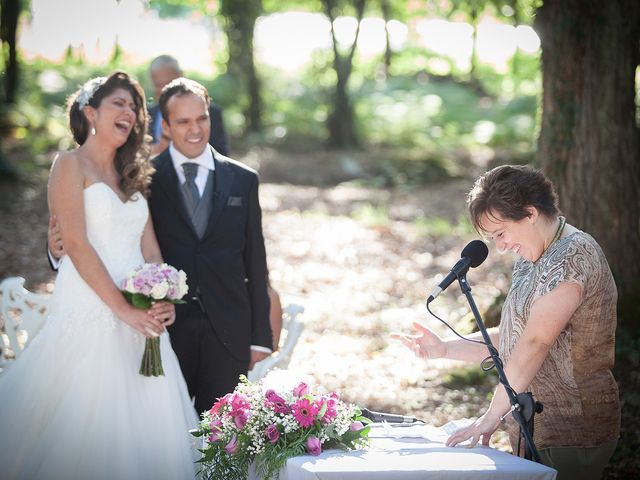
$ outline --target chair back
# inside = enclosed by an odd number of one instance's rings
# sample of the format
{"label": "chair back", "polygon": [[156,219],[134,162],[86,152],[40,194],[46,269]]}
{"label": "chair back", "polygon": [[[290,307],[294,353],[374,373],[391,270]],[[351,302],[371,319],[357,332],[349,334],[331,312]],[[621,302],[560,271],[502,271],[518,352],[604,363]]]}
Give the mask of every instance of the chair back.
{"label": "chair back", "polygon": [[31,292],[24,288],[25,279],[21,277],[10,277],[3,280],[0,285],[0,369],[5,368],[9,363],[17,358],[42,327],[46,317],[50,296]]}
{"label": "chair back", "polygon": [[249,380],[254,382],[262,378],[272,369],[276,367],[282,369],[286,369],[289,364],[293,350],[304,328],[304,322],[297,317],[304,312],[304,307],[298,304],[288,304],[283,310],[283,318],[282,331],[279,350],[263,360],[257,363],[247,376]]}

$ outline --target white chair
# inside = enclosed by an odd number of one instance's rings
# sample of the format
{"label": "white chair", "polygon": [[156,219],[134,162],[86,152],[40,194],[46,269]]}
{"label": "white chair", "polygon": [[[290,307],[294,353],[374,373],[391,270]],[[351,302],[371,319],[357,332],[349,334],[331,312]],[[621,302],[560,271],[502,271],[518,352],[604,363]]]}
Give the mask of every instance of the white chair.
{"label": "white chair", "polygon": [[0,370],[6,366],[9,361],[15,360],[43,326],[47,311],[50,295],[39,294],[31,292],[24,288],[25,279],[20,277],[10,277],[3,280],[0,285]]}
{"label": "white chair", "polygon": [[[0,282],[0,372],[11,361],[15,360],[43,326],[46,316],[50,295],[39,294],[31,292],[24,288],[25,279],[20,277],[10,277]],[[304,324],[297,316],[305,311],[303,306],[296,304],[289,304],[283,310],[283,325],[279,350],[262,361],[257,363],[248,374],[248,378],[253,382],[265,376],[267,372],[275,367],[286,369],[289,363],[292,352],[304,328]]]}
{"label": "white chair", "polygon": [[304,328],[304,322],[299,319],[298,315],[304,312],[304,307],[297,304],[289,304],[283,310],[283,321],[280,348],[270,356],[257,363],[247,376],[250,381],[254,382],[264,377],[268,371],[276,367],[282,369],[286,369],[289,363],[294,348]]}

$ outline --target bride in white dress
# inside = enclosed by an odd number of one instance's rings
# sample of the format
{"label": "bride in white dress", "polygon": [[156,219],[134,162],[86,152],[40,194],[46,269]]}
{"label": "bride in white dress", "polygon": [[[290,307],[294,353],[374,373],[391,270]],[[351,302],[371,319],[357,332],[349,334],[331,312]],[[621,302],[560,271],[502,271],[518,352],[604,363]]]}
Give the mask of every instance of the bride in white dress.
{"label": "bride in white dress", "polygon": [[[198,421],[165,327],[175,320],[174,306],[160,302],[147,311],[130,307],[117,287],[121,279],[142,262],[162,262],[144,195],[152,172],[148,159],[142,154],[146,124],[144,93],[136,81],[119,71],[108,77],[90,80],[70,100],[70,125],[79,149],[59,155],[52,168],[49,184],[49,208],[57,219],[67,255],[62,259],[47,322],[19,359],[0,376],[0,477],[4,479],[55,479],[182,480],[196,477],[198,452],[189,431]],[[145,377],[138,373],[146,338],[153,332],[161,334],[161,354],[165,376]]]}

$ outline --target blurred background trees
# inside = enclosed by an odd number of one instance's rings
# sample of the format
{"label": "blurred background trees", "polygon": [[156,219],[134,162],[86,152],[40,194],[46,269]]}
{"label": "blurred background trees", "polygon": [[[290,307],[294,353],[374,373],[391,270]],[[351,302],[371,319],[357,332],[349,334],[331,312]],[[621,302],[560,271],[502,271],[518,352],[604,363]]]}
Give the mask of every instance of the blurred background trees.
{"label": "blurred background trees", "polygon": [[[223,105],[236,146],[267,145],[273,148],[307,148],[369,151],[377,169],[373,181],[382,186],[421,184],[480,171],[502,162],[533,163],[543,167],[559,186],[563,210],[572,222],[592,233],[602,244],[620,284],[623,323],[636,328],[640,325],[637,295],[640,270],[639,161],[637,86],[640,22],[638,1],[622,0],[603,3],[592,0],[451,0],[429,1],[405,0],[316,0],[279,2],[271,0],[147,0],[142,8],[165,19],[184,18],[209,26],[219,38],[213,60],[215,75],[186,71],[209,87],[215,100]],[[105,65],[90,61],[82,46],[69,47],[64,58],[19,60],[18,27],[31,23],[31,4],[23,0],[2,0],[0,4],[3,73],[0,105],[4,157],[29,157],[71,145],[65,131],[63,105],[65,96],[87,77],[121,67],[135,74],[149,91],[145,61],[131,62],[116,39],[110,60]],[[293,12],[324,17],[323,27],[312,31],[295,30],[293,41],[303,42],[325,36],[300,67],[289,72],[257,60],[256,29],[271,19]],[[535,27],[542,40],[541,49],[527,54],[513,38],[507,70],[479,57],[482,29],[491,24],[521,34],[536,18]],[[466,58],[439,51],[423,40],[447,23],[450,46],[468,46]],[[384,45],[376,55],[365,47],[373,42]],[[4,162],[3,175],[15,168],[17,161]],[[487,36],[495,49],[501,48],[500,41]],[[194,50],[213,48],[206,44],[193,46]],[[364,23],[382,28],[369,28],[364,38]],[[271,30],[270,35],[283,35],[287,32]],[[296,29],[294,16],[287,28]]]}

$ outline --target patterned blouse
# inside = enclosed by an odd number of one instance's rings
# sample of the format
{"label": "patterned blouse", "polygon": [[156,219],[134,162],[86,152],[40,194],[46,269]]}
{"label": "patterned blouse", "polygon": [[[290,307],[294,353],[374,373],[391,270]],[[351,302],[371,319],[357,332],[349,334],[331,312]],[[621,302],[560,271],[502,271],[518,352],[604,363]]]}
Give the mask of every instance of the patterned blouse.
{"label": "patterned blouse", "polygon": [[[506,297],[501,317],[499,351],[505,365],[527,323],[533,302],[563,282],[577,283],[582,289],[582,300],[566,327],[555,341],[529,388],[535,399],[543,403],[543,412],[535,415],[534,430],[534,443],[538,449],[563,446],[594,446],[618,439],[620,424],[620,411],[617,385],[611,371],[614,362],[617,290],[609,267],[601,248],[591,236],[579,230],[552,243],[535,263],[519,258],[514,267],[511,287]],[[507,428],[515,452],[520,428],[509,414]]]}

